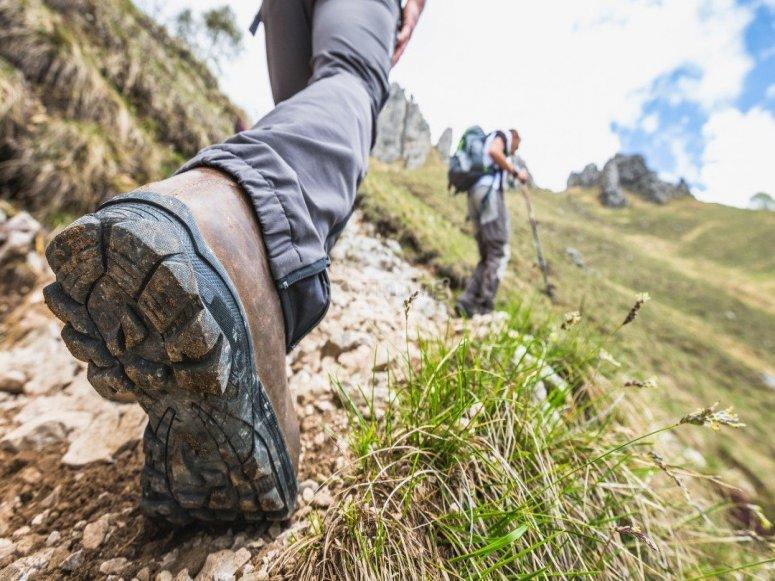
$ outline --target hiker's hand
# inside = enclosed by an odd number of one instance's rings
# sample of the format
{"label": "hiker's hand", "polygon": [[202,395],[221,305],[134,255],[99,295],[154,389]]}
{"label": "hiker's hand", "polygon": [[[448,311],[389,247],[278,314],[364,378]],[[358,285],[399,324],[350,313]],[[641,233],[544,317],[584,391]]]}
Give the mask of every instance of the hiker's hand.
{"label": "hiker's hand", "polygon": [[517,179],[523,184],[527,184],[529,177],[528,173],[523,169],[523,170],[518,171],[516,174]]}
{"label": "hiker's hand", "polygon": [[408,0],[403,10],[403,14],[402,27],[397,36],[395,49],[392,60],[392,65],[395,66],[398,62],[403,54],[411,38],[425,5],[425,0]]}

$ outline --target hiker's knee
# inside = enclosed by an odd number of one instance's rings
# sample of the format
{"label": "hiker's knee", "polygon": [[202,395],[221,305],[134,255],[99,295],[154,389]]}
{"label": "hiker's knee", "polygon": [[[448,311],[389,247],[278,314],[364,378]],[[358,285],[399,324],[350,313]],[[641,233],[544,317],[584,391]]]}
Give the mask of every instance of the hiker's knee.
{"label": "hiker's knee", "polygon": [[510,250],[508,242],[500,239],[491,240],[488,245],[488,256],[491,256],[493,260],[499,262],[504,259],[508,260],[508,255],[510,254]]}

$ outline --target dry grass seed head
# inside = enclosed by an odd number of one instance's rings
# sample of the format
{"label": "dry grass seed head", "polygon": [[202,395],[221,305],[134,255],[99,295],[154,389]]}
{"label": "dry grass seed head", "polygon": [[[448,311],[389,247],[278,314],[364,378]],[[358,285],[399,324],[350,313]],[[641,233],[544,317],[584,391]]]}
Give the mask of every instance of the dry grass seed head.
{"label": "dry grass seed head", "polygon": [[638,314],[645,304],[652,299],[648,293],[641,293],[636,296],[636,301],[628,313],[626,317],[621,325],[621,327],[625,326],[633,322],[637,318]]}
{"label": "dry grass seed head", "polygon": [[724,410],[715,411],[718,405],[718,401],[711,406],[696,411],[681,418],[679,424],[688,424],[709,427],[714,430],[719,430],[721,426],[726,426],[734,428],[741,428],[746,426],[740,421],[738,416],[734,413],[732,406]]}
{"label": "dry grass seed head", "polygon": [[573,327],[577,325],[581,320],[581,313],[578,311],[573,311],[565,313],[561,327],[562,330],[568,330]]}

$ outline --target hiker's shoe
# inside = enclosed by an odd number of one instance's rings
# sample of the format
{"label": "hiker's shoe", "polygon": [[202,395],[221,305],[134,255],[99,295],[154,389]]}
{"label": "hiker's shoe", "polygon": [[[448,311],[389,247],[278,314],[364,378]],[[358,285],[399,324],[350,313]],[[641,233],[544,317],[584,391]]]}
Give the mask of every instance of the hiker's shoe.
{"label": "hiker's shoe", "polygon": [[456,302],[454,309],[456,314],[460,318],[468,319],[473,317],[474,313],[473,308],[466,303],[460,300]]}
{"label": "hiker's shoe", "polygon": [[233,182],[214,170],[193,171],[109,201],[96,212],[82,217],[54,238],[45,253],[57,280],[44,290],[47,305],[66,324],[61,336],[74,356],[88,363],[88,379],[102,397],[119,400],[132,393],[150,419],[144,437],[145,467],[142,478],[142,511],[180,526],[195,520],[226,522],[288,519],[294,508],[297,494],[298,426],[285,379],[285,347],[282,314],[266,260],[266,254],[249,205]]}

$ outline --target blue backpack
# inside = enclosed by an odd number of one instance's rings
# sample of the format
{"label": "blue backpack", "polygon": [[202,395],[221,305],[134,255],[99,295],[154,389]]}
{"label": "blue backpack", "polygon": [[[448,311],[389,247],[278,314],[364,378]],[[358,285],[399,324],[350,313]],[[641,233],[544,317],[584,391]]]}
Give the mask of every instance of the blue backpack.
{"label": "blue backpack", "polygon": [[[497,173],[498,169],[492,166],[485,170],[484,163],[484,158],[486,154],[484,147],[487,135],[480,126],[472,126],[465,131],[458,144],[457,148],[450,158],[448,173],[448,189],[454,189],[455,193],[467,191],[477,183],[479,179],[485,175]],[[507,140],[504,134],[498,132],[505,144]]]}

